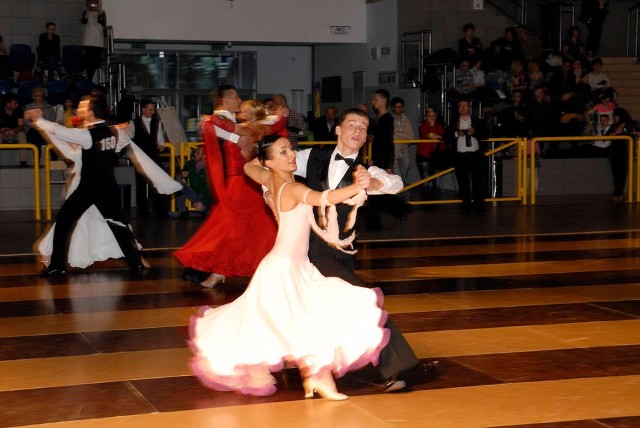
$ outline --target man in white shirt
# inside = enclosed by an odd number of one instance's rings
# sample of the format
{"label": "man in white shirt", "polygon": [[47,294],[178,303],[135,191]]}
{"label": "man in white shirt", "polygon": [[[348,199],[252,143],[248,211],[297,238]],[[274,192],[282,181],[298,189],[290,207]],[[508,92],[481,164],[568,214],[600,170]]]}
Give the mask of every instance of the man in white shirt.
{"label": "man in white shirt", "polygon": [[[368,116],[364,111],[357,109],[347,109],[341,115],[336,128],[337,144],[335,150],[323,150],[319,148],[307,149],[297,152],[296,161],[298,168],[294,175],[305,177],[307,186],[318,191],[344,187],[353,181],[352,173],[358,168],[364,168],[362,161],[358,155],[367,138]],[[406,387],[406,382],[401,377],[410,371],[419,370],[430,376],[435,375],[435,363],[421,364],[404,338],[389,319],[385,325],[391,332],[390,343],[381,351],[379,369],[383,380],[380,386],[387,392],[399,391]],[[355,267],[355,256],[335,249],[312,233],[309,249],[309,259],[324,276],[337,276],[355,285],[365,285],[354,273]],[[404,187],[401,178],[375,166],[371,166],[367,169],[372,180],[366,192],[370,195],[396,193]],[[341,240],[350,235],[354,230],[344,230],[352,207],[345,204],[336,205]]]}
{"label": "man in white shirt", "polygon": [[[163,152],[165,148],[165,141],[162,123],[156,113],[156,103],[149,99],[142,99],[140,106],[140,115],[130,122],[130,127],[129,134],[132,140],[152,159],[160,166],[160,159],[159,154]],[[152,201],[156,217],[164,219],[168,218],[169,205],[169,201],[168,197],[154,193],[152,188],[150,188],[145,177],[136,172],[136,205],[138,218],[148,218],[150,209],[149,200]]]}

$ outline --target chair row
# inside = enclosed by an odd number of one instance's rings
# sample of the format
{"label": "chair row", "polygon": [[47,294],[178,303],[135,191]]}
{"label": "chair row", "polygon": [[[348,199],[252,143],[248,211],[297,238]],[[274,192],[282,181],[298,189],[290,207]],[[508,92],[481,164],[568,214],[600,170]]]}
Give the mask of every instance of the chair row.
{"label": "chair row", "polygon": [[[52,105],[63,104],[67,97],[72,96],[76,102],[84,96],[88,95],[95,86],[92,81],[82,80],[78,80],[73,82],[69,82],[61,80],[52,80],[43,85],[47,92],[47,101]],[[32,94],[32,90],[37,87],[43,86],[38,80],[33,79],[17,81],[17,92],[19,104],[23,107],[33,101]],[[0,80],[0,95],[13,92],[14,88],[13,82],[8,80]]]}
{"label": "chair row", "polygon": [[[13,73],[17,73],[17,81],[34,79],[34,75],[33,71],[37,64],[36,57],[32,50],[30,45],[24,44],[12,44],[9,49],[8,59],[0,57],[0,73],[0,79],[7,80],[13,80]],[[85,68],[85,60],[83,48],[77,45],[68,45],[62,47],[61,62],[65,73],[79,76],[84,78]]]}

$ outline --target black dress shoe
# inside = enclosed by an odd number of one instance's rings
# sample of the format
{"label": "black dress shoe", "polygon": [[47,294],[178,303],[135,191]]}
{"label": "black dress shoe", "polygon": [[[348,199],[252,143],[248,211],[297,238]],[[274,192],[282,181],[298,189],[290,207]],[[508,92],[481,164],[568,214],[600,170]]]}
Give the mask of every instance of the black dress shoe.
{"label": "black dress shoe", "polygon": [[405,389],[407,385],[405,381],[397,378],[397,376],[393,376],[388,378],[380,385],[384,391],[384,392],[388,393],[397,392],[401,391]]}
{"label": "black dress shoe", "polygon": [[54,266],[49,266],[49,267],[43,270],[39,273],[40,276],[45,277],[58,277],[67,275],[67,270],[63,268],[59,268]]}
{"label": "black dress shoe", "polygon": [[421,363],[412,370],[411,369],[411,374],[419,377],[424,380],[433,379],[437,377],[438,367],[439,362],[436,360],[430,361],[425,363]]}

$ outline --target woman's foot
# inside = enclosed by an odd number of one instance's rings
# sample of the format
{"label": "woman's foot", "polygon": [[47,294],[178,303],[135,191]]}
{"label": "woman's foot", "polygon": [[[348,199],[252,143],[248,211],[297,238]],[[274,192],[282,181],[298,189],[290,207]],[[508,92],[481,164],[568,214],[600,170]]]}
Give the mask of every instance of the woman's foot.
{"label": "woman's foot", "polygon": [[41,256],[40,260],[39,261],[43,266],[44,269],[47,269],[49,266],[51,261],[51,257],[49,256]]}
{"label": "woman's foot", "polygon": [[151,267],[150,263],[143,257],[141,257],[141,263],[144,269],[150,269]]}
{"label": "woman's foot", "polygon": [[205,280],[201,282],[200,281],[200,285],[206,288],[214,288],[217,284],[225,282],[226,278],[225,276],[214,272]]}
{"label": "woman's foot", "polygon": [[316,392],[322,398],[334,401],[339,401],[348,399],[347,395],[339,393],[337,389],[330,373],[321,377],[314,376],[306,378],[303,383],[305,394],[305,398],[313,398]]}

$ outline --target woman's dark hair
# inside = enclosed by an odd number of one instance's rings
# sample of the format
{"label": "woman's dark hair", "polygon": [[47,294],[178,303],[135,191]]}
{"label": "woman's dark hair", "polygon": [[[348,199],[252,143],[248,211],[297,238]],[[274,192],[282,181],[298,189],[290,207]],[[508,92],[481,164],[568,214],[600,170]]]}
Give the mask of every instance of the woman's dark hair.
{"label": "woman's dark hair", "polygon": [[614,117],[618,116],[618,123],[626,123],[632,120],[630,115],[628,111],[626,109],[622,108],[617,108],[613,110],[613,115]]}
{"label": "woman's dark hair", "polygon": [[261,164],[264,164],[264,161],[269,160],[273,157],[271,155],[269,152],[269,148],[279,139],[284,137],[277,135],[269,135],[264,137],[261,141],[257,141],[255,144],[255,148],[256,156],[259,160]]}

